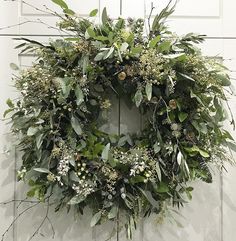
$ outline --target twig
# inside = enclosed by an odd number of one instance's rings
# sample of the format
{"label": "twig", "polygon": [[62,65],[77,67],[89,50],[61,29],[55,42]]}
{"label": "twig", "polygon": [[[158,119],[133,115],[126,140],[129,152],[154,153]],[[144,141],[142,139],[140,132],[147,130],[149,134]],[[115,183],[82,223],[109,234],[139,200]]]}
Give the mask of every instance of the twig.
{"label": "twig", "polygon": [[55,234],[55,232],[53,226],[48,216],[49,212],[50,202],[50,198],[52,194],[53,193],[51,193],[48,198],[47,202],[47,206],[46,213],[43,219],[38,227],[29,239],[28,241],[31,241],[38,233],[40,229],[41,229],[44,224],[46,220],[48,220],[52,228],[53,234],[53,238]]}
{"label": "twig", "polygon": [[5,205],[9,204],[13,202],[28,203],[40,203],[40,201],[36,201],[22,200],[12,200],[5,202],[1,202],[0,205]]}
{"label": "twig", "polygon": [[27,21],[16,24],[10,25],[5,27],[1,27],[0,30],[1,32],[1,30],[10,29],[11,28],[20,26],[31,22],[33,21],[27,20]]}
{"label": "twig", "polygon": [[46,26],[50,29],[52,29],[57,30],[61,35],[61,32],[65,33],[67,35],[72,35],[70,33],[66,32],[66,31],[56,27],[48,24],[44,22],[40,19],[36,19],[39,21],[34,21],[34,22],[42,24]]}
{"label": "twig", "polygon": [[38,8],[32,5],[31,4],[24,1],[22,1],[22,3],[36,10],[37,11],[51,15],[56,15],[51,12],[48,12],[44,10]]}
{"label": "twig", "polygon": [[151,33],[151,22],[150,24],[151,20],[152,13],[155,8],[153,2],[151,2],[151,8],[150,13],[148,18],[148,22],[149,34]]}
{"label": "twig", "polygon": [[4,239],[6,235],[17,220],[26,212],[39,204],[40,203],[37,203],[29,207],[24,210],[14,218],[14,219],[3,234],[1,240],[2,241],[4,241]]}

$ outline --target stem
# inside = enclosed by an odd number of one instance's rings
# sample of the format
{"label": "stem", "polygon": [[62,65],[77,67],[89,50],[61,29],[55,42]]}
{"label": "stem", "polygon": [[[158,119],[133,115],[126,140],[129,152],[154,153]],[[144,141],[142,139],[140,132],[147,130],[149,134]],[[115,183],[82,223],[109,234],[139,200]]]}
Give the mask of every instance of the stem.
{"label": "stem", "polygon": [[151,3],[151,8],[148,19],[148,24],[149,32],[149,36],[150,38],[151,28],[151,22],[150,24],[152,13],[155,7],[154,6],[152,1]]}
{"label": "stem", "polygon": [[29,207],[24,210],[19,214],[15,217],[11,223],[3,234],[1,240],[2,241],[4,241],[4,239],[6,235],[13,226],[18,219],[26,212],[39,204],[40,203],[37,203]]}

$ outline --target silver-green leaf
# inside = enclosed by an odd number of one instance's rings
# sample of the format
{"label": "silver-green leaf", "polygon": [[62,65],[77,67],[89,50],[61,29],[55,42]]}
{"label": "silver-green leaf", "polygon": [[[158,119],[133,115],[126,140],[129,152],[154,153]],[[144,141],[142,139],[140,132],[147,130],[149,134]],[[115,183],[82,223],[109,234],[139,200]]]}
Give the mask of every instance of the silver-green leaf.
{"label": "silver-green leaf", "polygon": [[152,83],[148,82],[146,85],[145,89],[148,100],[149,102],[151,100],[152,96]]}
{"label": "silver-green leaf", "polygon": [[135,103],[137,107],[139,107],[143,99],[142,91],[140,89],[138,90],[137,91],[134,97]]}
{"label": "silver-green leaf", "polygon": [[96,213],[92,218],[90,224],[91,227],[93,227],[100,221],[102,214],[102,212],[100,211]]}
{"label": "silver-green leaf", "polygon": [[104,148],[102,152],[102,159],[105,161],[107,161],[109,157],[110,143],[108,143]]}
{"label": "silver-green leaf", "polygon": [[81,135],[82,134],[82,130],[80,126],[79,122],[75,115],[72,115],[71,120],[71,124],[74,130],[77,134],[77,135]]}

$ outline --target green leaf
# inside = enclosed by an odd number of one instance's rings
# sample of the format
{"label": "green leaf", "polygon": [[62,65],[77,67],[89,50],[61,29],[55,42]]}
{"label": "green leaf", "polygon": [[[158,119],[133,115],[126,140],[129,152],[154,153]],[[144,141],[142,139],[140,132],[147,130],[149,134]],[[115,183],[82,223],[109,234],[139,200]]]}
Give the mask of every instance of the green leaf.
{"label": "green leaf", "polygon": [[36,136],[36,145],[39,150],[43,142],[43,134],[39,134],[41,135]]}
{"label": "green leaf", "polygon": [[178,60],[184,60],[182,59],[186,58],[186,54],[184,53],[177,53],[179,54],[174,54],[164,55],[163,57],[167,59],[174,59],[178,58]]}
{"label": "green leaf", "polygon": [[[71,171],[69,174],[69,178],[71,181],[78,182],[82,179],[80,178],[79,177],[75,171]],[[75,161],[74,160],[70,160],[70,165],[72,162],[72,164],[75,168]]]}
{"label": "green leaf", "polygon": [[222,86],[230,86],[231,84],[231,83],[230,79],[228,75],[218,74],[217,77],[220,81]]}
{"label": "green leaf", "polygon": [[88,29],[86,30],[88,34],[91,38],[93,38],[97,35],[96,34],[92,27],[88,27],[90,28],[86,28]]}
{"label": "green leaf", "polygon": [[138,90],[137,91],[134,97],[135,103],[137,107],[139,107],[143,99],[142,91],[140,89]]}
{"label": "green leaf", "polygon": [[114,47],[111,47],[108,53],[107,54],[104,58],[105,59],[109,58],[113,53],[114,51]]}
{"label": "green leaf", "polygon": [[34,168],[34,171],[42,173],[50,173],[50,171],[48,169],[44,168]]}
{"label": "green leaf", "polygon": [[91,11],[89,15],[91,17],[93,17],[97,15],[98,11],[98,9],[95,9]]}
{"label": "green leaf", "polygon": [[180,112],[178,115],[179,120],[180,122],[184,122],[188,116],[188,114],[183,112]]}
{"label": "green leaf", "polygon": [[81,106],[80,105],[84,100],[84,96],[82,91],[79,85],[77,85],[75,91],[76,99],[77,97],[76,102],[77,106]]}
{"label": "green leaf", "polygon": [[11,99],[8,98],[6,102],[6,103],[10,108],[14,108],[14,104]]}
{"label": "green leaf", "polygon": [[168,52],[170,50],[171,46],[171,42],[169,41],[165,41],[161,43],[158,47],[158,49],[162,52]]}
{"label": "green leaf", "polygon": [[143,189],[138,187],[138,188],[150,204],[154,207],[159,208],[159,202],[153,198],[152,193],[150,191],[144,190]]}
{"label": "green leaf", "polygon": [[102,211],[100,211],[96,213],[92,218],[90,224],[91,227],[94,227],[100,220],[102,215]]}
{"label": "green leaf", "polygon": [[153,146],[155,154],[156,152],[156,155],[159,151],[160,153],[161,148],[160,143],[159,145],[157,141]]}
{"label": "green leaf", "polygon": [[139,183],[143,183],[145,179],[143,176],[137,175],[130,178],[130,183],[133,184]]}
{"label": "green leaf", "polygon": [[66,98],[64,99],[68,98],[69,95],[71,90],[71,79],[67,77],[63,78],[58,78],[55,80],[59,81],[59,82],[61,86],[63,97],[64,98]]}
{"label": "green leaf", "polygon": [[157,36],[153,39],[150,41],[149,46],[150,48],[154,48],[159,41],[160,41],[161,37],[159,34],[158,36]]}
{"label": "green leaf", "polygon": [[106,25],[108,21],[108,17],[106,7],[105,7],[102,12],[102,21],[103,25]]}
{"label": "green leaf", "polygon": [[81,135],[82,134],[82,130],[80,126],[79,122],[75,115],[72,115],[71,120],[71,124],[74,130],[77,134],[77,135]]}
{"label": "green leaf", "polygon": [[140,53],[142,50],[143,49],[142,46],[139,46],[131,48],[131,53],[135,55]]}
{"label": "green leaf", "polygon": [[63,10],[64,13],[70,15],[74,15],[76,13],[74,11],[68,8],[67,8]]}
{"label": "green leaf", "polygon": [[107,161],[109,157],[110,143],[108,143],[104,148],[102,152],[102,159],[106,161]]}
{"label": "green leaf", "polygon": [[32,136],[36,134],[37,133],[39,129],[34,127],[30,127],[27,132],[28,137],[29,136]]}
{"label": "green leaf", "polygon": [[169,188],[167,184],[163,182],[161,182],[158,184],[157,191],[159,193],[167,193],[169,190]]}
{"label": "green leaf", "polygon": [[128,47],[129,47],[129,44],[126,42],[122,43],[122,44],[120,48],[120,52],[122,53],[126,52]]}
{"label": "green leaf", "polygon": [[179,151],[177,155],[177,162],[179,166],[183,163],[182,162],[183,156],[181,152]]}
{"label": "green leaf", "polygon": [[207,158],[211,156],[205,151],[205,150],[199,149],[199,152],[202,157]]}
{"label": "green leaf", "polygon": [[99,53],[95,56],[94,61],[99,61],[103,59],[105,57],[106,51],[104,51]]}
{"label": "green leaf", "polygon": [[53,0],[51,1],[58,5],[63,9],[68,9],[68,5],[62,0]]}
{"label": "green leaf", "polygon": [[14,109],[9,109],[5,111],[3,115],[4,119],[8,114],[9,113],[13,111],[13,110]]}
{"label": "green leaf", "polygon": [[185,78],[194,82],[196,81],[191,77],[185,74],[181,73],[179,73],[181,76]]}
{"label": "green leaf", "polygon": [[199,126],[200,130],[203,134],[207,134],[208,132],[207,125],[204,123],[199,123]]}
{"label": "green leaf", "polygon": [[159,181],[161,181],[162,177],[160,166],[158,162],[156,164],[156,170]]}
{"label": "green leaf", "polygon": [[82,202],[87,198],[83,196],[75,196],[67,203],[70,205],[74,205],[78,204]]}
{"label": "green leaf", "polygon": [[152,83],[148,82],[147,84],[146,82],[146,86],[145,89],[148,101],[150,101],[152,97]]}
{"label": "green leaf", "polygon": [[94,39],[101,41],[105,41],[109,40],[109,38],[105,36],[96,36]]}
{"label": "green leaf", "polygon": [[113,219],[117,217],[118,211],[119,210],[117,206],[116,206],[112,207],[113,208],[109,211],[108,215],[108,219]]}
{"label": "green leaf", "polygon": [[14,63],[10,63],[10,66],[12,70],[17,71],[19,70],[19,67]]}

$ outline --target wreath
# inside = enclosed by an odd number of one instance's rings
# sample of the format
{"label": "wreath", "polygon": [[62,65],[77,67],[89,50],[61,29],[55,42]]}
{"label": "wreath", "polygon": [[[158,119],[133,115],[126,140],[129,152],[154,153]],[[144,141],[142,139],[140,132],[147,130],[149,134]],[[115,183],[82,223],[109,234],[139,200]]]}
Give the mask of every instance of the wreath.
{"label": "wreath", "polygon": [[[61,6],[65,14],[57,25],[60,29],[70,33],[69,37],[51,41],[48,45],[24,38],[19,47],[23,48],[22,52],[32,52],[37,54],[38,59],[31,68],[21,70],[15,80],[15,85],[22,97],[14,101],[7,99],[9,108],[4,115],[11,113],[12,132],[18,136],[19,146],[22,153],[22,164],[17,178],[29,184],[28,198],[36,198],[41,202],[50,199],[57,203],[56,211],[73,206],[75,211],[82,214],[85,207],[90,207],[94,214],[91,221],[91,227],[109,220],[122,220],[130,239],[140,217],[152,214],[163,215],[173,206],[179,207],[192,197],[192,188],[189,183],[197,178],[205,182],[212,182],[210,167],[215,164],[221,171],[226,161],[233,162],[226,147],[235,148],[235,144],[229,132],[223,129],[222,124],[227,116],[222,102],[227,103],[224,87],[231,87],[230,79],[220,61],[212,58],[204,57],[196,45],[204,41],[204,36],[192,34],[178,36],[170,31],[165,24],[165,19],[175,10],[169,4],[155,17],[151,27],[150,18],[146,28],[144,19],[122,19],[112,20],[107,15],[106,9],[103,10],[101,24],[94,24],[98,10],[93,10],[87,19],[79,17],[62,0],[54,2]],[[114,107],[113,98],[123,100],[129,105],[134,106],[138,109],[145,123],[141,132],[127,134],[106,132],[99,127],[108,121],[109,111]]]}

